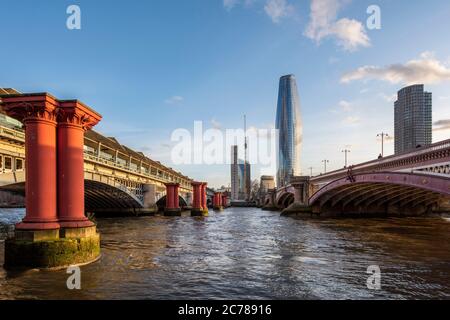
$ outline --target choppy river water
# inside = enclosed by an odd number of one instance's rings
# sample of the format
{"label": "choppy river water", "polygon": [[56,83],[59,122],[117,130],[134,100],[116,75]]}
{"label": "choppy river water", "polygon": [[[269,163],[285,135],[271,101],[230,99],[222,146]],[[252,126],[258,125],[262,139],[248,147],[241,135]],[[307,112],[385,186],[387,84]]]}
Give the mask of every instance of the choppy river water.
{"label": "choppy river water", "polygon": [[[174,217],[151,217],[99,219],[98,228],[102,237],[102,258],[97,262],[81,268],[82,290],[68,290],[66,284],[68,276],[65,271],[49,272],[42,271],[8,272],[0,267],[0,299],[264,299],[425,299],[450,297],[450,220],[442,218],[412,218],[388,219],[304,220],[280,217],[279,213],[262,211],[254,208],[231,208],[221,213],[211,213],[208,218]],[[25,211],[18,209],[0,209],[0,265],[3,264],[4,239],[9,228],[23,217]],[[366,283],[369,276],[366,269],[372,265],[380,266],[381,273],[381,290],[369,290]]]}

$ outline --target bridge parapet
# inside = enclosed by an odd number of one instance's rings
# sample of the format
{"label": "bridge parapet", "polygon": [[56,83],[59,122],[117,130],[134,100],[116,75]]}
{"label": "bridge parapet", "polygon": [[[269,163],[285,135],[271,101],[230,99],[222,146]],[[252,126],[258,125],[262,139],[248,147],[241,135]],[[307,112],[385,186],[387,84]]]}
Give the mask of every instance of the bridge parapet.
{"label": "bridge parapet", "polygon": [[[351,169],[354,174],[358,174],[366,172],[396,171],[403,172],[425,172],[429,174],[437,174],[450,175],[450,139],[427,146],[418,148],[412,152],[403,153],[382,158],[351,166]],[[311,178],[311,184],[321,187],[328,183],[346,176],[348,172],[349,168],[345,168],[317,176]]]}

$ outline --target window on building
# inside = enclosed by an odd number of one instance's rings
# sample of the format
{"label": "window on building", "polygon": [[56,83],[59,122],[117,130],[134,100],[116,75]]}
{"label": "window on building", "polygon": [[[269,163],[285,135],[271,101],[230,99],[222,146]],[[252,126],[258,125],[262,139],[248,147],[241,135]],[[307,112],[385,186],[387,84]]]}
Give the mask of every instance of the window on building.
{"label": "window on building", "polygon": [[4,169],[7,170],[12,170],[12,158],[10,157],[5,157],[4,160]]}
{"label": "window on building", "polygon": [[23,166],[23,160],[21,159],[16,159],[16,161],[15,165],[16,171],[20,171],[24,169]]}

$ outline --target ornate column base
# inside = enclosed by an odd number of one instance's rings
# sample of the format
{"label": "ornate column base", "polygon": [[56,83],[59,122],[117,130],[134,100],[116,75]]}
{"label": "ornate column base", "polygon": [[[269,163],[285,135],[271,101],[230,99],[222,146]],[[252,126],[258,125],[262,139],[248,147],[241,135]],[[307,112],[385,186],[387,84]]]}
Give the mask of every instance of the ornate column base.
{"label": "ornate column base", "polygon": [[223,211],[224,209],[224,207],[220,205],[221,206],[214,206],[213,210],[216,211]]}
{"label": "ornate column base", "polygon": [[164,209],[164,216],[170,216],[168,217],[173,216],[171,217],[176,216],[181,216],[181,208],[168,208]]}
{"label": "ornate column base", "polygon": [[85,228],[63,228],[59,230],[50,230],[32,231],[16,230],[14,238],[6,240],[5,245],[5,263],[4,267],[7,269],[60,269],[75,265],[83,265],[91,263],[99,259],[100,255],[100,236],[96,230],[96,226],[92,226]]}

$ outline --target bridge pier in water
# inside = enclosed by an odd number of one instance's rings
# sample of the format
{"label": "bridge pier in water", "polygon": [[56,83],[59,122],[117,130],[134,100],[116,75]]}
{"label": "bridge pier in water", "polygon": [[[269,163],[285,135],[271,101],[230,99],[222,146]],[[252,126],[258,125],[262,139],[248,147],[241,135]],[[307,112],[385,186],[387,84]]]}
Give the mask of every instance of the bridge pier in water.
{"label": "bridge pier in water", "polygon": [[278,210],[278,209],[275,204],[276,190],[277,189],[269,189],[265,198],[265,202],[262,209],[268,211],[274,211]]}
{"label": "bridge pier in water", "polygon": [[286,215],[308,213],[312,213],[311,209],[309,206],[309,197],[310,181],[310,177],[306,176],[299,177],[291,177],[291,184],[294,190],[294,202],[287,207],[287,208],[282,211],[282,215]]}
{"label": "bridge pier in water", "polygon": [[179,186],[181,186],[177,183],[167,183],[165,184],[166,188],[166,206],[164,210],[164,215],[167,216],[181,216],[181,209],[179,203]]}
{"label": "bridge pier in water", "polygon": [[26,134],[25,141],[27,169],[25,186],[26,198],[26,215],[22,222],[16,225],[15,237],[5,242],[5,268],[55,268],[95,261],[100,256],[100,237],[96,230],[96,226],[84,216],[83,133],[101,121],[101,116],[78,101],[60,101],[46,93],[12,95],[3,97],[2,107],[6,114],[24,123]]}
{"label": "bridge pier in water", "polygon": [[214,194],[214,198],[213,209],[217,211],[221,211],[225,208],[223,208],[222,199],[222,194],[221,192],[217,192]]}
{"label": "bridge pier in water", "polygon": [[207,199],[207,184],[206,182],[202,182],[201,187],[201,202],[203,210],[203,215],[206,216],[209,214]]}
{"label": "bridge pier in water", "polygon": [[193,192],[193,201],[191,213],[191,216],[203,216],[204,214],[204,209],[202,205],[203,201],[202,188],[203,183],[199,182],[192,182]]}
{"label": "bridge pier in water", "polygon": [[224,194],[222,194],[222,205],[225,210],[228,206],[228,197]]}

